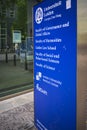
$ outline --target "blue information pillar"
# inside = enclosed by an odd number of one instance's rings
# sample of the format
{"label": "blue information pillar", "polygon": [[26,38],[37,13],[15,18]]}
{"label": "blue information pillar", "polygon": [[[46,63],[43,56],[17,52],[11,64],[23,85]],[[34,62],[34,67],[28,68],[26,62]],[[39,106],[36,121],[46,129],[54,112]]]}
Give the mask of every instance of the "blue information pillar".
{"label": "blue information pillar", "polygon": [[76,10],[77,4],[76,0],[45,0],[45,1],[35,6],[34,7],[33,11],[34,35],[34,94],[35,126],[36,126],[38,130],[76,130],[76,70],[77,72],[76,68],[77,44],[77,15]]}

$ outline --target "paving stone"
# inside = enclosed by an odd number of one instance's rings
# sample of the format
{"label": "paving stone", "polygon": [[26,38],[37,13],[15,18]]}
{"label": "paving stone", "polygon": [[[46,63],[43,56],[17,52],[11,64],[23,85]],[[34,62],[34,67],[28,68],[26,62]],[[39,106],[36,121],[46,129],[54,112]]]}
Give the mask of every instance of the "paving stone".
{"label": "paving stone", "polygon": [[28,103],[12,109],[8,111],[6,111],[0,114],[0,130],[35,130],[34,125],[34,115],[33,102],[29,103]]}

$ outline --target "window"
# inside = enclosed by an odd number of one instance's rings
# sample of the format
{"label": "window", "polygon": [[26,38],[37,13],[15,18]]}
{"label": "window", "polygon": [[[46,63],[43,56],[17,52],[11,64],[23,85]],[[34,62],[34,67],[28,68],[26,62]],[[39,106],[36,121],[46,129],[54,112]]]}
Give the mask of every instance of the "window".
{"label": "window", "polygon": [[15,10],[11,8],[9,12],[9,16],[14,18],[15,16]]}
{"label": "window", "polygon": [[7,14],[7,9],[6,8],[2,8],[2,11],[1,12],[3,16],[6,16]]}

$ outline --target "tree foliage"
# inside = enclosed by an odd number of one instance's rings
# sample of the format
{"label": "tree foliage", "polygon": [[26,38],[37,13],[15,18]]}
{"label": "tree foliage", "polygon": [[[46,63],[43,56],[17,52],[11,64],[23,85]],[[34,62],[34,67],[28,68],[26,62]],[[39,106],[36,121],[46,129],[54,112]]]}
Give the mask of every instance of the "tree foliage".
{"label": "tree foliage", "polygon": [[14,4],[16,4],[18,0],[0,0],[0,7],[4,7],[8,8]]}
{"label": "tree foliage", "polygon": [[13,29],[18,29],[22,31],[22,35],[26,37],[27,27],[27,0],[18,0],[17,3],[17,7],[16,18],[13,24]]}
{"label": "tree foliage", "polygon": [[[21,30],[23,35],[26,35],[27,25],[27,0],[0,0],[0,9],[4,9],[2,8],[7,9],[11,8],[9,7],[13,8],[11,7],[16,6],[15,21],[13,22],[12,29],[17,29]],[[0,14],[0,21],[5,21],[6,23],[6,19],[5,14],[4,16],[1,12]]]}
{"label": "tree foliage", "polygon": [[[27,28],[27,1],[29,0],[0,0],[0,8],[7,8],[5,9],[12,7],[12,6],[16,6],[17,7],[16,10],[17,8],[16,14],[16,18],[14,22],[13,21],[12,29],[17,29],[21,30],[23,35],[26,36]],[[2,20],[6,20],[4,16],[3,15],[1,16],[0,14],[0,22]],[[43,0],[36,0],[37,2],[41,2]]]}

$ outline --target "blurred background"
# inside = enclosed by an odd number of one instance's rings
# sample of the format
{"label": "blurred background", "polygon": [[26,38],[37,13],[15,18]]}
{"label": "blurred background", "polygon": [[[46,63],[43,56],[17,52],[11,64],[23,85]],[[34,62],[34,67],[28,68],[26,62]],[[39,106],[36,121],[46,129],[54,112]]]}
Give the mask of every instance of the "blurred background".
{"label": "blurred background", "polygon": [[42,1],[40,0],[4,0],[0,0],[0,97],[1,97],[24,91],[28,91],[29,89],[33,88],[33,43],[32,24],[32,9],[34,5],[35,5]]}

